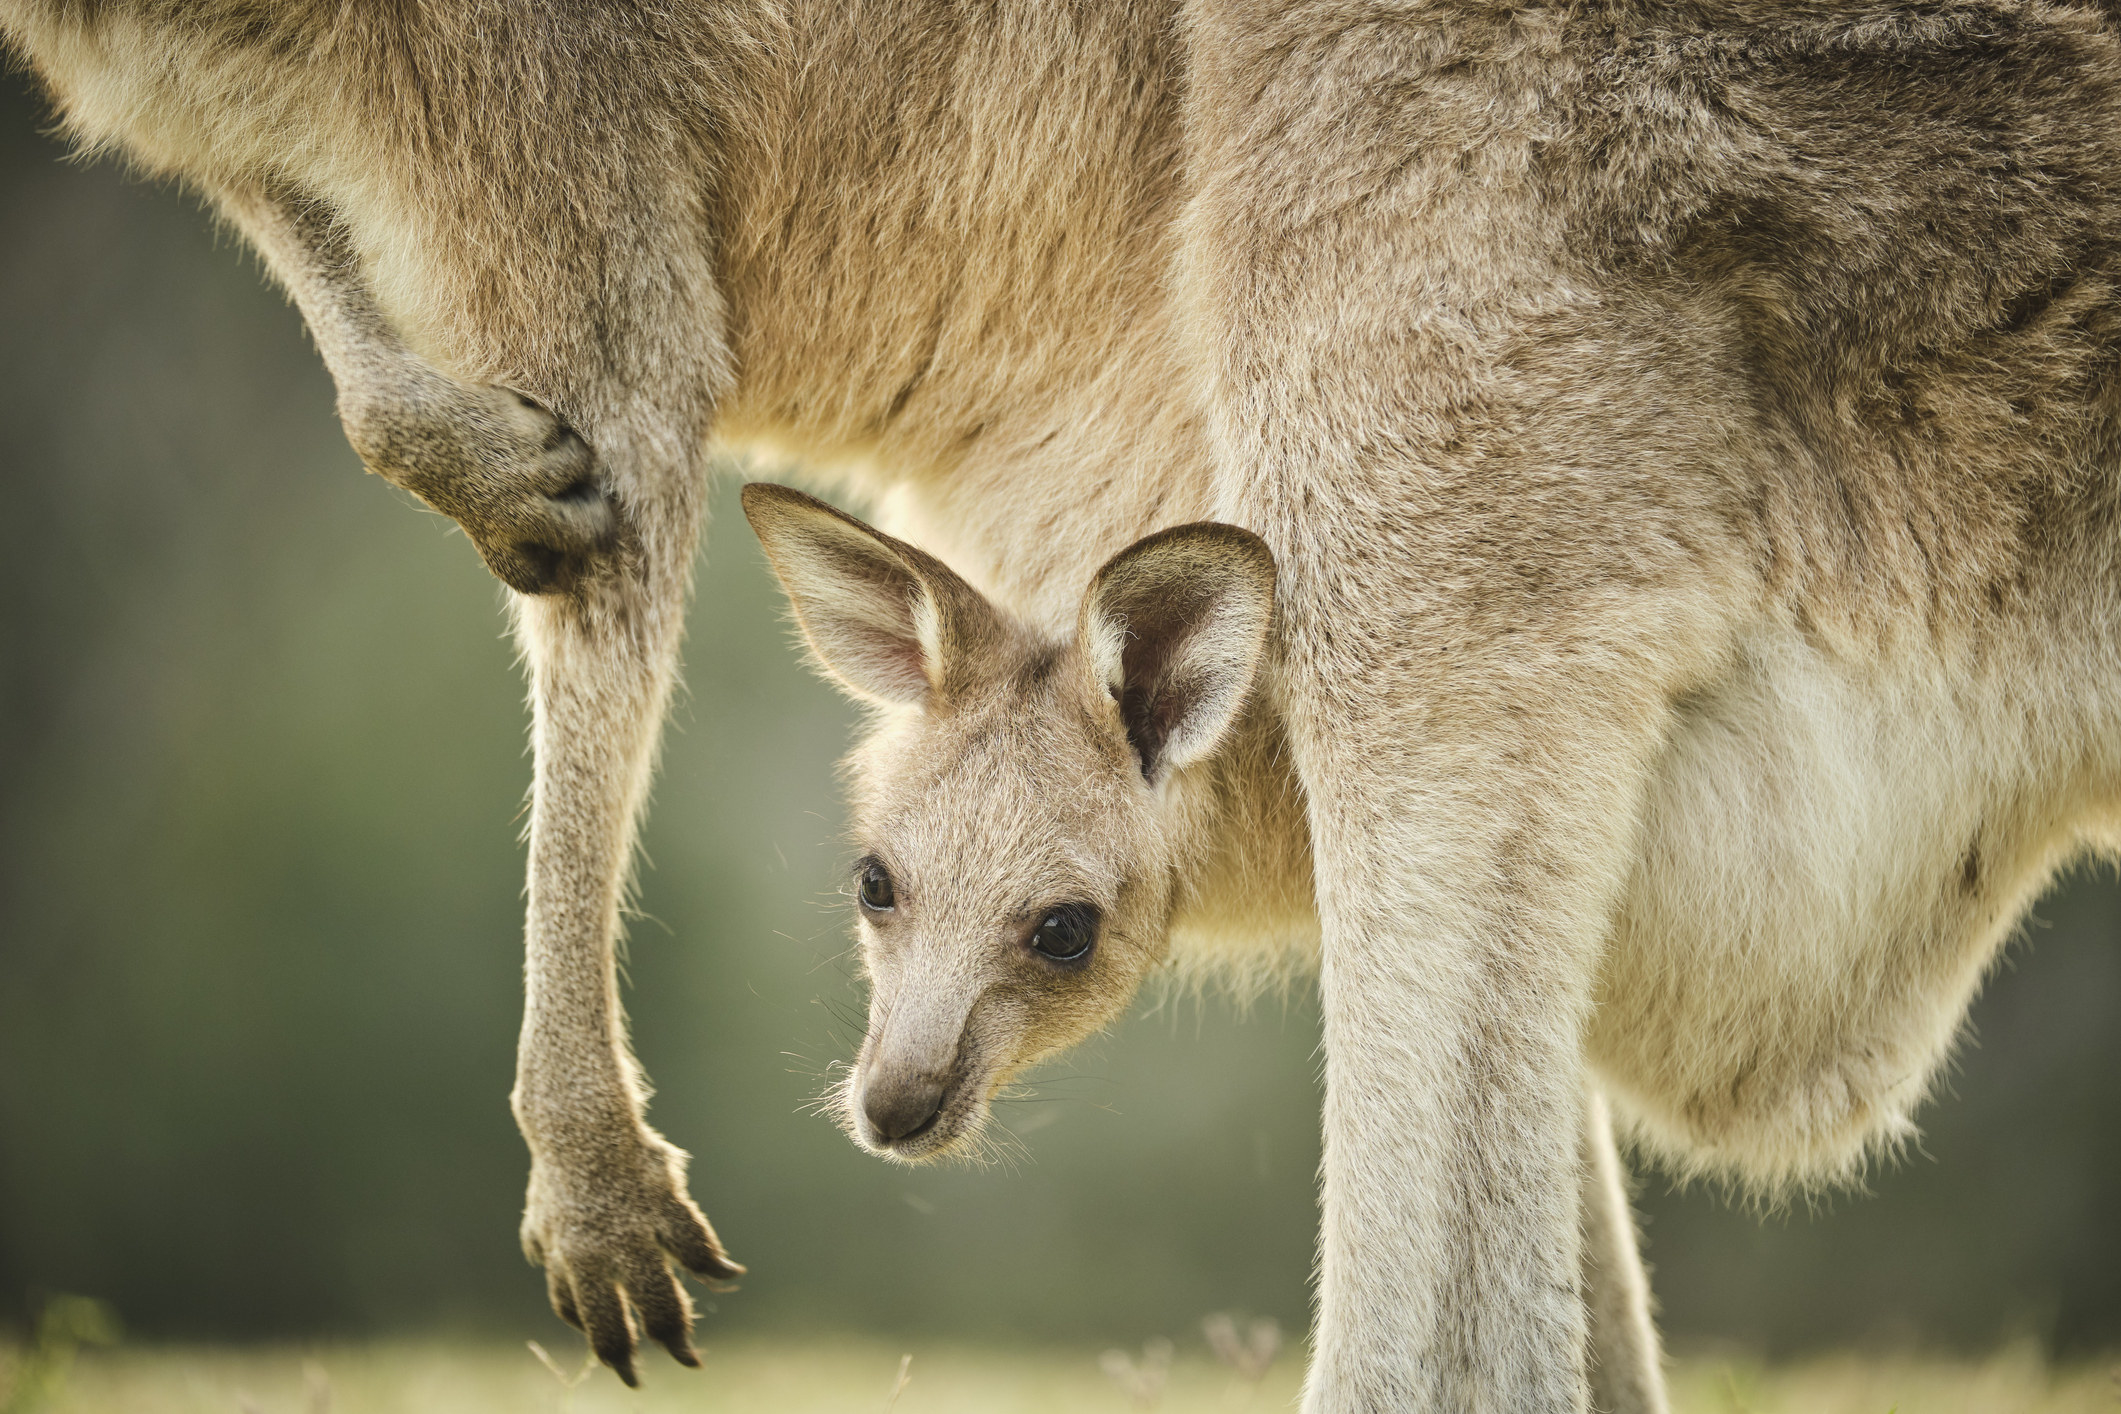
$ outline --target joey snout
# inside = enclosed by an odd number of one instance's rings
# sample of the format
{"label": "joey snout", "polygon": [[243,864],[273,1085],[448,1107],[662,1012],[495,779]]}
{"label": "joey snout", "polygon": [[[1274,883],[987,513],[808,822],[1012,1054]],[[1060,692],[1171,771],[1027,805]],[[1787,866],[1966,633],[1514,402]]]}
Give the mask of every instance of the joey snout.
{"label": "joey snout", "polygon": [[864,1080],[861,1102],[863,1115],[876,1141],[887,1146],[917,1137],[933,1123],[956,1081],[954,1074],[897,1067],[871,1067]]}
{"label": "joey snout", "polygon": [[969,1084],[967,1022],[975,999],[920,995],[911,988],[902,990],[890,1006],[872,1005],[872,1029],[862,1052],[851,1097],[855,1132],[865,1147],[900,1159],[915,1159],[936,1155],[953,1141],[977,1105],[976,1087]]}

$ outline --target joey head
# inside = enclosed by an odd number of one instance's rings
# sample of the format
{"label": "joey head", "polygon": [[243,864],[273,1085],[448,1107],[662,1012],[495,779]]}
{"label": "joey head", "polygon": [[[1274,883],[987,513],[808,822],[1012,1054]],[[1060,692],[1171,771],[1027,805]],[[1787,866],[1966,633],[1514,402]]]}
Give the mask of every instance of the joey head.
{"label": "joey head", "polygon": [[753,484],[743,500],[819,667],[876,713],[872,732],[852,757],[853,885],[871,997],[868,1032],[842,1098],[842,1122],[866,1149],[911,1162],[944,1155],[978,1135],[995,1090],[1023,1068],[1086,1037],[1115,1019],[1165,951],[1199,793],[1197,772],[1237,722],[1258,677],[1273,616],[1274,563],[1251,533],[1221,524],[1190,524],[1152,534],[1106,563],[1086,590],[1072,637],[1052,642],[1009,616],[936,559],[796,491]]}

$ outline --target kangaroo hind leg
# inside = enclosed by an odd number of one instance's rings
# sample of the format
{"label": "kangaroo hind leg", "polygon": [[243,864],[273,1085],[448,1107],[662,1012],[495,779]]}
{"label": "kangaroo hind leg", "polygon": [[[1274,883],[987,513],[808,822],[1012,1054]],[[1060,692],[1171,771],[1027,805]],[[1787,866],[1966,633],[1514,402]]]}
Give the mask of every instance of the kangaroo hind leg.
{"label": "kangaroo hind leg", "polygon": [[1583,1222],[1582,1268],[1588,1319],[1588,1372],[1593,1414],[1668,1414],[1660,1345],[1652,1314],[1649,1287],[1607,1102],[1594,1080],[1585,1089],[1582,1190]]}

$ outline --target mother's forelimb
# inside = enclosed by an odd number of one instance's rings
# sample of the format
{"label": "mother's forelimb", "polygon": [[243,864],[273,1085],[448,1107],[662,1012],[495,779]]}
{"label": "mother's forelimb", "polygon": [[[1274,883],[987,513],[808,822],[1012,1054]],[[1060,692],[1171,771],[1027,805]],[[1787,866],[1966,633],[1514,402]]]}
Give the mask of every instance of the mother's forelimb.
{"label": "mother's forelimb", "polygon": [[347,433],[370,467],[459,521],[492,571],[516,590],[517,631],[531,675],[535,774],[530,832],[525,1013],[512,1106],[533,1158],[521,1238],[527,1255],[545,1266],[553,1309],[588,1334],[597,1355],[631,1384],[636,1341],[651,1338],[691,1365],[691,1304],[670,1263],[714,1279],[740,1273],[685,1187],[685,1156],[644,1121],[645,1085],[628,1047],[615,970],[619,915],[664,713],[673,687],[704,492],[707,435],[716,367],[713,286],[685,232],[640,213],[631,256],[667,301],[638,307],[597,306],[598,292],[553,275],[551,347],[505,350],[513,365],[567,370],[547,395],[578,421],[569,426],[526,391],[458,379],[410,350],[372,300],[348,236],[325,201],[255,188],[217,192],[220,207],[252,238],[299,305],[335,378]]}
{"label": "mother's forelimb", "polygon": [[525,595],[564,592],[610,561],[620,525],[610,489],[585,438],[526,391],[455,379],[408,349],[374,303],[339,220],[327,203],[287,190],[252,187],[216,191],[216,203],[258,248],[298,306],[336,383],[340,415],[350,441],[370,469],[463,525],[491,572]]}
{"label": "mother's forelimb", "polygon": [[633,1347],[641,1336],[660,1342],[682,1363],[697,1364],[689,1343],[692,1308],[666,1257],[707,1278],[740,1274],[685,1187],[685,1155],[645,1123],[643,1080],[628,1048],[616,979],[615,947],[627,865],[674,676],[690,540],[681,538],[682,560],[629,562],[598,603],[562,595],[518,600],[518,634],[531,664],[536,774],[531,832],[526,1005],[512,1106],[533,1158],[521,1238],[527,1255],[546,1267],[551,1300],[558,1315],[587,1333],[598,1356],[633,1384]]}
{"label": "mother's forelimb", "polygon": [[633,5],[84,5],[0,0],[0,38],[31,57],[76,133],[202,189],[254,244],[299,306],[336,381],[345,430],[371,468],[459,521],[492,571],[509,585],[532,684],[536,769],[531,818],[526,1012],[513,1105],[533,1158],[523,1244],[549,1271],[553,1304],[629,1382],[636,1339],[644,1332],[690,1363],[689,1307],[669,1260],[711,1277],[735,1272],[684,1186],[683,1156],[644,1123],[642,1081],[625,1039],[614,956],[635,831],[673,681],[704,497],[707,433],[731,368],[705,210],[710,181],[701,80],[715,26]]}

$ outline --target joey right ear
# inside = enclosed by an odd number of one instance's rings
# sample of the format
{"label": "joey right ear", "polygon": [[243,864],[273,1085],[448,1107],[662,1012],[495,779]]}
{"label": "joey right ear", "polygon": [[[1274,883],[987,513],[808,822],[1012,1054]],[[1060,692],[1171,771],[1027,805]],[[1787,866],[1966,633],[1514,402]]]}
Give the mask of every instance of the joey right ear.
{"label": "joey right ear", "polygon": [[1003,628],[1000,617],[981,594],[933,557],[801,492],[765,482],[745,485],[741,501],[819,666],[857,697],[888,704],[926,704],[948,698]]}
{"label": "joey right ear", "polygon": [[1263,659],[1273,618],[1276,570],[1271,551],[1257,535],[1232,525],[1202,521],[1157,532],[1118,554],[1099,571],[1083,602],[1077,629],[1094,687],[1115,705],[1145,777],[1151,781],[1211,753],[1245,704]]}

